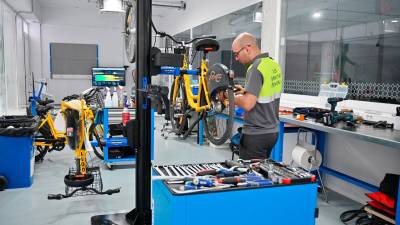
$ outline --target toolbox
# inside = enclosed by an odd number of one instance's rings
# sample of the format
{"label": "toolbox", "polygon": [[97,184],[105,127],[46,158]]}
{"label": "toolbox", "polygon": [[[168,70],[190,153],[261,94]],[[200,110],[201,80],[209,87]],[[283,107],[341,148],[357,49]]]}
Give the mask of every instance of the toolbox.
{"label": "toolbox", "polygon": [[[220,224],[241,225],[245,224],[260,225],[276,224],[285,225],[310,225],[315,224],[317,197],[317,185],[315,181],[315,176],[299,168],[294,168],[269,160],[263,161],[257,163],[257,170],[242,170],[241,167],[228,165],[228,161],[216,163],[206,163],[175,165],[153,165],[153,199],[154,225],[191,225]],[[213,174],[209,171],[224,171],[220,174],[200,176],[206,174]],[[210,184],[209,181],[213,181],[215,185]],[[239,171],[240,175],[234,172]]]}

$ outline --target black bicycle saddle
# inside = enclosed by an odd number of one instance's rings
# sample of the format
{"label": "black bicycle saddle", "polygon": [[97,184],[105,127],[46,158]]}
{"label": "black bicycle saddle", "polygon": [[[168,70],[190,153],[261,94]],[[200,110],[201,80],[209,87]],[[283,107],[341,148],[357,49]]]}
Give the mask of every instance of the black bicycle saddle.
{"label": "black bicycle saddle", "polygon": [[203,51],[207,52],[218,51],[219,49],[219,43],[215,39],[207,38],[208,39],[203,39],[195,43],[195,47],[196,51]]}

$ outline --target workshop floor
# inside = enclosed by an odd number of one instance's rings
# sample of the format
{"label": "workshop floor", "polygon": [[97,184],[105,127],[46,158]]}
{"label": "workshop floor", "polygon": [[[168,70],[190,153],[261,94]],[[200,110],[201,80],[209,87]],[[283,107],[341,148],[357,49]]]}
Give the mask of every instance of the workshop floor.
{"label": "workshop floor", "polygon": [[[81,225],[90,224],[90,218],[94,215],[129,211],[135,207],[135,169],[131,167],[109,170],[92,154],[94,163],[101,165],[104,189],[121,187],[121,193],[110,196],[92,196],[78,197],[61,200],[47,200],[47,194],[63,193],[64,189],[63,178],[69,167],[73,165],[73,152],[66,147],[62,152],[54,152],[46,156],[43,162],[35,165],[34,181],[32,187],[23,189],[16,189],[0,192],[0,225],[19,225],[23,224],[36,225]],[[231,157],[229,149],[215,149],[207,146],[199,147],[193,137],[181,142],[171,135],[167,140],[161,137],[160,130],[163,119],[156,116],[155,122],[156,126],[155,135],[155,164],[162,164],[186,163],[222,161]],[[341,225],[339,218],[340,213],[346,210],[359,208],[361,205],[329,190],[329,204],[320,199],[318,205],[320,211],[319,218],[315,220],[317,225]]]}

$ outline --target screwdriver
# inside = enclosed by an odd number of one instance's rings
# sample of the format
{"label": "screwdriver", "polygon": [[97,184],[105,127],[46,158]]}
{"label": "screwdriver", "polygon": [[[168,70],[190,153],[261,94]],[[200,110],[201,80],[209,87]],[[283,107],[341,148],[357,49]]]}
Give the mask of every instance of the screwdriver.
{"label": "screwdriver", "polygon": [[214,181],[210,179],[194,178],[193,180],[193,184],[196,186],[211,187],[215,186]]}
{"label": "screwdriver", "polygon": [[257,180],[255,181],[249,181],[241,183],[238,183],[237,186],[242,187],[249,187],[266,186],[271,185],[273,184],[271,180]]}
{"label": "screwdriver", "polygon": [[199,171],[201,172],[196,173],[196,176],[202,176],[211,175],[215,176],[216,175],[220,177],[230,177],[239,175],[240,172],[238,171],[234,171],[222,168],[218,168],[220,169],[214,169]]}

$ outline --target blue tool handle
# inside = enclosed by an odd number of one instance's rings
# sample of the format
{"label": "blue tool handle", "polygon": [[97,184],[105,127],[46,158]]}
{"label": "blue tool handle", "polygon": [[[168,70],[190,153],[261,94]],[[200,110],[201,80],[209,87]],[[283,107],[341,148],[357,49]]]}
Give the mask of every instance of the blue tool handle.
{"label": "blue tool handle", "polygon": [[184,191],[191,190],[198,190],[199,188],[199,187],[191,185],[186,185],[188,184],[184,185],[183,189]]}
{"label": "blue tool handle", "polygon": [[256,175],[250,175],[243,177],[248,181],[252,181],[263,180],[264,178],[260,176]]}
{"label": "blue tool handle", "polygon": [[254,187],[267,186],[272,185],[272,181],[270,180],[256,180],[254,181],[248,181],[243,183],[239,183],[238,186],[245,187]]}
{"label": "blue tool handle", "polygon": [[211,187],[215,186],[213,180],[207,179],[196,178],[193,180],[193,184],[197,186],[210,187]]}
{"label": "blue tool handle", "polygon": [[222,168],[216,170],[217,172],[217,177],[232,177],[240,175],[240,172],[239,171],[235,171],[229,170]]}
{"label": "blue tool handle", "polygon": [[254,180],[256,181],[252,181],[257,183],[261,186],[265,186],[272,185],[273,184],[272,180]]}

